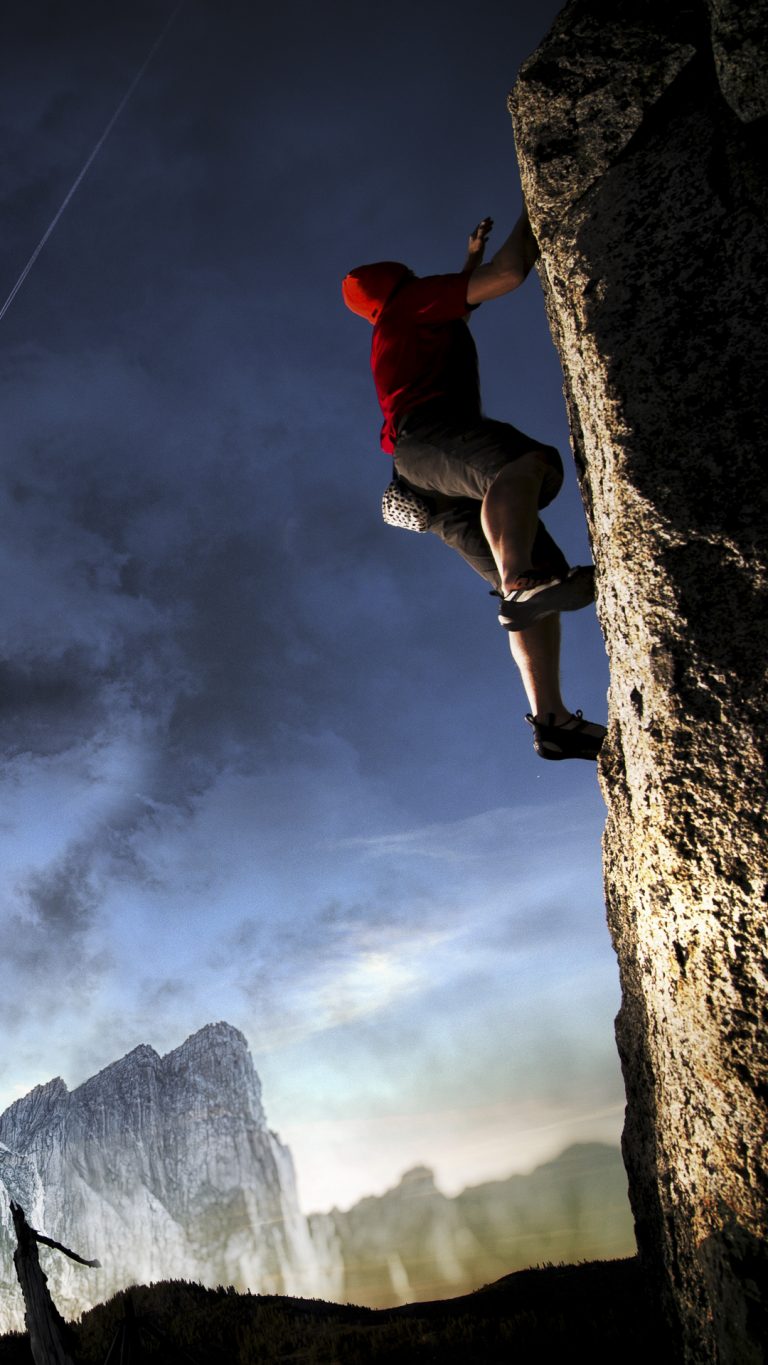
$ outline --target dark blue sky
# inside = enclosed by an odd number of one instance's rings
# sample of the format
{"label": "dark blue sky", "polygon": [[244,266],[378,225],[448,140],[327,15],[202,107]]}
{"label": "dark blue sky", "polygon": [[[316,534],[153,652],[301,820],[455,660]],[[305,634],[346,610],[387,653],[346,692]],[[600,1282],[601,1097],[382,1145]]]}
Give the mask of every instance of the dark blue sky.
{"label": "dark blue sky", "polygon": [[[497,246],[521,206],[506,93],[559,7],[397,3],[366,13],[357,4],[261,6],[188,2],[2,324],[3,494],[0,733],[7,762],[4,844],[5,1024],[15,1035],[0,1078],[7,1099],[60,1071],[71,1084],[142,1040],[164,1050],[211,1018],[226,1017],[246,1031],[265,1082],[266,1109],[294,1148],[324,1152],[309,1201],[381,1186],[411,1158],[432,1162],[450,1183],[531,1163],[540,1148],[519,1135],[549,1124],[546,1155],[574,1136],[616,1133],[621,1096],[610,1025],[617,989],[598,883],[602,803],[590,764],[543,765],[531,748],[525,702],[484,584],[436,540],[385,528],[377,510],[390,465],[377,446],[379,416],[367,363],[370,330],[341,306],[339,279],[362,260],[405,259],[420,275],[461,268],[470,228],[491,213]],[[9,290],[172,7],[155,3],[104,4],[12,4],[4,20],[0,106],[4,160],[2,292]],[[482,308],[474,321],[487,411],[568,450],[560,377],[535,277],[513,296]],[[608,672],[593,613],[565,621],[567,700],[603,719]],[[589,557],[583,517],[569,456],[567,487],[546,520],[575,563]],[[368,1165],[354,1169],[346,1124],[367,1123]],[[395,1114],[410,1116],[398,1141],[371,1136]],[[337,1125],[323,1148],[317,1125]]]}

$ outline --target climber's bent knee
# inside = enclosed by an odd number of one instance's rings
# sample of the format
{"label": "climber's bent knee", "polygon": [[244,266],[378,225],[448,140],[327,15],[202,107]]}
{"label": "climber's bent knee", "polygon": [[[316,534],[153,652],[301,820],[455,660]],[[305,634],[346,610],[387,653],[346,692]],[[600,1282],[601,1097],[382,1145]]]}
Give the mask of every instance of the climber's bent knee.
{"label": "climber's bent knee", "polygon": [[398,474],[414,487],[454,498],[472,498],[482,501],[500,473],[524,455],[533,454],[547,466],[539,501],[541,507],[552,501],[562,484],[563,468],[559,453],[554,447],[546,446],[507,423],[477,417],[465,422],[429,404],[402,419],[395,448],[395,462]]}

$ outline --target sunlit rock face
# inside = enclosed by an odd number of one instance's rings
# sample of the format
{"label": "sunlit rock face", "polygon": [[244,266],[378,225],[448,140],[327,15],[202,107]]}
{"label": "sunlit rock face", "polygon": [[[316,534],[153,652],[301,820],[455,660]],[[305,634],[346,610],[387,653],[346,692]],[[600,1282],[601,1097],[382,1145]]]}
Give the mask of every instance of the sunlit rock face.
{"label": "sunlit rock face", "polygon": [[23,1312],[12,1263],[13,1237],[8,1200],[21,1202],[32,1225],[86,1257],[100,1259],[103,1269],[86,1269],[43,1247],[40,1254],[55,1302],[69,1316],[130,1284],[178,1277],[272,1293],[311,1294],[325,1291],[306,1221],[299,1209],[290,1154],[266,1125],[258,1081],[244,1036],[226,1023],[207,1026],[166,1057],[143,1045],[70,1093],[60,1078],[32,1091],[0,1116],[0,1239],[3,1330],[22,1324]]}
{"label": "sunlit rock face", "polygon": [[540,268],[552,331],[562,359],[573,440],[599,573],[598,609],[611,662],[610,730],[602,777],[609,810],[604,849],[609,920],[620,963],[624,998],[616,1029],[628,1094],[625,1152],[641,1253],[658,1278],[681,1361],[748,1365],[766,1358],[766,973],[765,844],[766,474],[764,464],[768,362],[765,316],[768,199],[763,156],[768,100],[764,6],[731,0],[571,0],[541,47],[524,66],[510,100],[525,194],[542,253]]}

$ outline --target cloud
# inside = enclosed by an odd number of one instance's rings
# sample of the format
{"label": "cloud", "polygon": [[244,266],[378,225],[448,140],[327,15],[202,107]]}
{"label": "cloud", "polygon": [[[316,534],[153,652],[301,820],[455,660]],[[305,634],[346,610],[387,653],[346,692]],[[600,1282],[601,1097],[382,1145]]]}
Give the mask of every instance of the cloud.
{"label": "cloud", "polygon": [[73,937],[80,937],[91,922],[98,897],[91,875],[89,849],[78,847],[71,850],[59,865],[31,875],[22,893],[29,906],[34,922],[45,928],[52,937],[62,943],[71,943]]}
{"label": "cloud", "polygon": [[[455,927],[436,928],[420,925],[387,922],[380,911],[373,920],[347,914],[330,925],[324,915],[287,930],[271,929],[269,937],[251,921],[241,925],[232,939],[245,950],[242,966],[235,969],[232,980],[252,1016],[258,1019],[260,1046],[276,1047],[388,1012],[408,997],[417,997],[433,989],[445,968],[444,955],[459,933]],[[216,962],[220,970],[228,953],[228,947]]]}
{"label": "cloud", "polygon": [[[5,914],[0,922],[0,995],[3,1026],[8,1035],[19,1035],[26,1027],[37,1028],[86,1005],[97,982],[111,966],[109,954],[90,940],[99,901],[99,890],[93,874],[91,846],[87,843],[70,847],[58,861],[30,874],[16,887],[17,910]],[[1,1070],[18,1065],[18,1057],[6,1054]]]}
{"label": "cloud", "polygon": [[577,845],[586,832],[592,833],[593,822],[583,810],[583,803],[563,800],[550,804],[545,813],[541,808],[519,807],[501,807],[476,813],[458,820],[429,824],[413,829],[338,841],[337,847],[360,850],[373,858],[413,856],[445,862],[460,862],[496,856],[513,858],[525,848],[542,841],[542,827],[556,825],[562,831],[560,844]]}
{"label": "cloud", "polygon": [[70,748],[87,730],[92,729],[99,705],[98,692],[88,677],[81,653],[73,648],[57,660],[33,657],[23,663],[12,660],[0,661],[0,747],[8,757],[20,753],[52,754]]}

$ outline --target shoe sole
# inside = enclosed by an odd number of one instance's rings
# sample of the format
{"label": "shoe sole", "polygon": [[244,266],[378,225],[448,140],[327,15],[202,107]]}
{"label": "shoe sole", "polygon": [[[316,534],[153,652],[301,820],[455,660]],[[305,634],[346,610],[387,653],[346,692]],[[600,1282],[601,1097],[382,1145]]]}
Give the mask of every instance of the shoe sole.
{"label": "shoe sole", "polygon": [[588,761],[596,761],[599,755],[600,750],[599,746],[592,751],[567,752],[553,741],[542,740],[534,742],[534,747],[537,754],[544,759],[551,761],[559,761],[573,759],[580,759]]}
{"label": "shoe sole", "polygon": [[594,602],[594,574],[591,568],[573,570],[566,578],[543,590],[528,601],[508,604],[509,609],[515,616],[506,616],[499,612],[499,620],[505,629],[516,632],[547,616],[563,611],[579,610]]}

